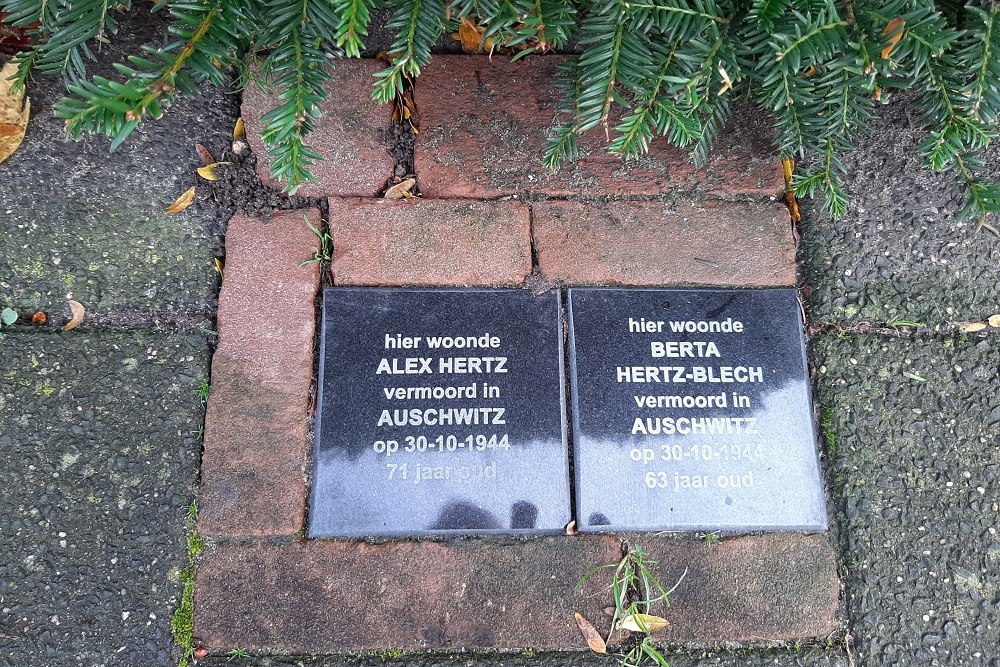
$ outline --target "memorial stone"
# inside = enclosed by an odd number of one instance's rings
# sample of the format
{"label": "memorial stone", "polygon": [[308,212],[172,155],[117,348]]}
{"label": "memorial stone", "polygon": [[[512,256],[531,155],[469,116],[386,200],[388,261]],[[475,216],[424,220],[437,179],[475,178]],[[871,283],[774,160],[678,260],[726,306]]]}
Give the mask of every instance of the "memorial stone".
{"label": "memorial stone", "polygon": [[570,289],[569,294],[570,328],[570,362],[573,404],[574,457],[578,529],[585,531],[640,530],[826,530],[826,512],[818,461],[799,305],[794,290]]}
{"label": "memorial stone", "polygon": [[561,532],[570,519],[570,504],[559,292],[537,296],[522,290],[329,289],[324,292],[319,398],[309,535],[313,537],[365,537],[476,533]]}

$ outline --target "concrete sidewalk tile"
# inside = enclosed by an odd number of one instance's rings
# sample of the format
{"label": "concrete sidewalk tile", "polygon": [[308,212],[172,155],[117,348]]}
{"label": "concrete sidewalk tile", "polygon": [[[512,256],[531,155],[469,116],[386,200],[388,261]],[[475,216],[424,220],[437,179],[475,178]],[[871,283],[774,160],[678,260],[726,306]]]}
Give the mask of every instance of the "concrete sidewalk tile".
{"label": "concrete sidewalk tile", "polygon": [[673,643],[732,641],[737,642],[759,642],[828,637],[836,629],[835,618],[840,592],[836,554],[827,536],[790,533],[769,533],[728,538],[712,543],[691,536],[637,535],[630,541],[641,546],[649,558],[657,563],[654,568],[662,584],[669,588],[686,572],[682,582],[671,596],[667,615],[670,625],[661,640]]}
{"label": "concrete sidewalk tile", "polygon": [[236,646],[260,652],[287,651],[300,654],[367,650],[474,649],[586,649],[586,645],[575,624],[573,612],[580,611],[600,628],[610,621],[600,612],[610,598],[606,578],[594,577],[579,594],[573,591],[582,577],[593,568],[619,560],[621,545],[615,536],[580,536],[572,538],[554,537],[504,545],[486,539],[450,543],[402,541],[378,545],[349,541],[313,541],[287,544],[217,545],[206,552],[199,570],[196,590],[195,633],[210,649],[223,650]]}
{"label": "concrete sidewalk tile", "polygon": [[672,204],[657,201],[592,203],[548,201],[533,205],[535,245],[541,271],[546,277],[574,284],[615,285],[666,285],[689,284],[732,286],[788,286],[796,284],[795,247],[788,211],[782,203],[759,203],[707,200]]}
{"label": "concrete sidewalk tile", "polygon": [[626,162],[602,149],[607,140],[601,127],[590,132],[581,139],[582,158],[556,172],[549,171],[540,160],[562,92],[554,85],[558,65],[566,59],[560,56],[534,57],[513,63],[506,57],[436,55],[414,86],[422,126],[415,145],[415,167],[424,196],[480,198],[527,192],[552,196],[583,194],[647,195],[668,192],[701,192],[716,196],[748,195],[775,196],[783,190],[783,178],[778,158],[770,142],[752,134],[723,130],[704,170],[696,170],[684,151],[668,146],[663,138],[653,142],[647,156]]}
{"label": "concrete sidewalk tile", "polygon": [[507,286],[520,284],[531,271],[531,255],[529,233],[529,209],[522,203],[510,201],[494,202],[415,200],[399,202],[348,199],[330,201],[330,223],[334,244],[332,271],[335,284],[385,286],[413,284],[435,286]]}
{"label": "concrete sidewalk tile", "polygon": [[307,214],[315,227],[320,224],[318,210],[307,212],[297,211],[276,215],[270,223],[238,216],[230,221],[226,240],[227,260],[219,301],[218,321],[219,343],[212,363],[212,389],[207,407],[198,528],[203,536],[293,535],[302,527],[305,497],[303,470],[307,446],[307,406],[313,369],[314,302],[319,286],[318,264],[300,265],[318,249],[318,239],[302,219]]}
{"label": "concrete sidewalk tile", "polygon": [[[383,62],[373,59],[337,59],[330,64],[330,80],[326,85],[328,98],[321,108],[321,115],[314,130],[306,139],[306,143],[326,159],[310,168],[319,183],[308,182],[299,189],[298,194],[312,197],[335,196],[373,196],[383,189],[395,166],[395,161],[387,148],[385,134],[391,125],[391,109],[389,105],[380,105],[371,99],[375,73],[384,67]],[[260,136],[264,128],[261,116],[279,104],[276,93],[264,93],[255,85],[245,90],[242,108],[248,141],[257,159],[257,170],[263,184],[281,190],[282,184],[274,182],[269,176],[270,158]]]}

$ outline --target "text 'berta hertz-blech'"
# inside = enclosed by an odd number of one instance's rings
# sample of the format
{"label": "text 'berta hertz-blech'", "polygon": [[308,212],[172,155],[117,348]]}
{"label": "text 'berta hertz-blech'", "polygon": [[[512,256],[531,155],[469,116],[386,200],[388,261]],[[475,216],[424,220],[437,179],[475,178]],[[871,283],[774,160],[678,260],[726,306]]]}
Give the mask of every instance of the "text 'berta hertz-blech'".
{"label": "text 'berta hertz-blech'", "polygon": [[569,290],[570,356],[577,527],[586,530],[825,530],[827,523],[817,452],[799,307],[794,290],[573,289]]}
{"label": "text 'berta hertz-blech'", "polygon": [[317,537],[380,537],[467,533],[561,532],[570,520],[570,504],[560,299],[556,290],[540,296],[521,290],[452,290],[330,288],[324,292],[319,399],[309,536]]}

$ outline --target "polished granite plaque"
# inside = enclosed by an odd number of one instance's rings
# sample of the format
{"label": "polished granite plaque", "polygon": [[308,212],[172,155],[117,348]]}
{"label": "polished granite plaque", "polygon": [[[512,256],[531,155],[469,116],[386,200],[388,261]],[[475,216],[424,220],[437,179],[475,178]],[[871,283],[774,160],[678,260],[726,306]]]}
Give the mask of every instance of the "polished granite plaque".
{"label": "polished granite plaque", "polygon": [[577,523],[579,530],[825,530],[826,512],[818,461],[799,306],[793,289],[737,290],[679,289],[570,289],[570,343]]}
{"label": "polished granite plaque", "polygon": [[536,296],[521,290],[460,290],[329,288],[324,293],[319,399],[309,535],[313,537],[390,536],[472,533],[561,532],[570,519],[570,504],[559,292]]}

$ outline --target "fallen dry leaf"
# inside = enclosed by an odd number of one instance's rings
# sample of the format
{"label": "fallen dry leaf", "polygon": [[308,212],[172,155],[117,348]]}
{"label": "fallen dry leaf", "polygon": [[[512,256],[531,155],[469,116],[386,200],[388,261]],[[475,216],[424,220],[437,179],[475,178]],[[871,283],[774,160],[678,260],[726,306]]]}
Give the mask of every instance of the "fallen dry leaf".
{"label": "fallen dry leaf", "polygon": [[884,36],[888,37],[888,41],[886,47],[882,50],[881,55],[882,59],[887,59],[904,34],[905,30],[905,20],[901,17],[897,17],[889,22],[884,30]]}
{"label": "fallen dry leaf", "polygon": [[63,328],[63,331],[68,331],[73,329],[80,325],[83,321],[85,316],[85,309],[83,305],[74,300],[68,300],[67,302],[70,308],[72,314],[71,318]]}
{"label": "fallen dry leaf", "polygon": [[594,652],[600,654],[605,654],[607,650],[605,641],[595,627],[580,613],[576,611],[575,616],[575,620],[590,649]]}
{"label": "fallen dry leaf", "polygon": [[633,632],[650,633],[663,629],[669,625],[667,620],[659,616],[637,613],[639,614],[631,614],[623,618],[618,625],[618,629],[633,631]]}
{"label": "fallen dry leaf", "polygon": [[47,315],[43,312],[40,311],[33,314],[32,323],[38,325],[44,325],[47,321]]}
{"label": "fallen dry leaf", "polygon": [[782,160],[783,173],[785,184],[785,197],[787,206],[791,216],[795,222],[799,222],[801,218],[800,212],[797,203],[797,199],[792,189],[792,182],[795,163],[793,159],[790,158]]}
{"label": "fallen dry leaf", "polygon": [[196,170],[199,176],[200,176],[206,180],[215,181],[219,179],[219,177],[216,173],[216,169],[221,166],[227,165],[231,162],[216,162],[211,164],[201,167]]}
{"label": "fallen dry leaf", "polygon": [[1000,328],[1000,314],[996,314],[988,317],[988,324],[992,327],[996,328]]}
{"label": "fallen dry leaf", "polygon": [[200,143],[195,143],[195,149],[201,160],[203,166],[207,166],[215,162],[216,162],[214,157],[209,150]]}
{"label": "fallen dry leaf", "polygon": [[224,263],[218,258],[213,258],[213,264],[215,269],[221,278],[225,277],[224,276]]}
{"label": "fallen dry leaf", "polygon": [[566,535],[571,536],[576,535],[577,531],[576,530],[576,524],[575,520],[571,520],[565,527],[565,531]]}
{"label": "fallen dry leaf", "polygon": [[384,198],[390,200],[398,200],[406,198],[415,198],[409,191],[414,187],[416,180],[412,178],[408,178],[389,188],[385,193]]}
{"label": "fallen dry leaf", "polygon": [[242,117],[239,117],[236,122],[234,128],[233,133],[233,137],[234,141],[244,141],[246,137],[245,128],[244,122]]}
{"label": "fallen dry leaf", "polygon": [[463,51],[470,54],[481,53],[484,49],[491,52],[493,48],[493,39],[487,39],[484,44],[483,37],[486,28],[478,25],[471,17],[463,17],[460,22],[457,33],[451,33],[452,38],[461,43]]}
{"label": "fallen dry leaf", "polygon": [[196,190],[196,186],[192,186],[176,199],[170,206],[166,208],[164,212],[168,214],[175,214],[181,212],[191,205],[194,200]]}
{"label": "fallen dry leaf", "polygon": [[15,152],[22,142],[27,128],[30,111],[30,100],[25,98],[23,90],[15,93],[11,90],[13,83],[10,79],[17,74],[17,66],[8,61],[0,71],[0,164]]}
{"label": "fallen dry leaf", "polygon": [[959,330],[963,333],[972,333],[984,330],[988,326],[986,322],[969,322],[965,323],[959,323]]}

